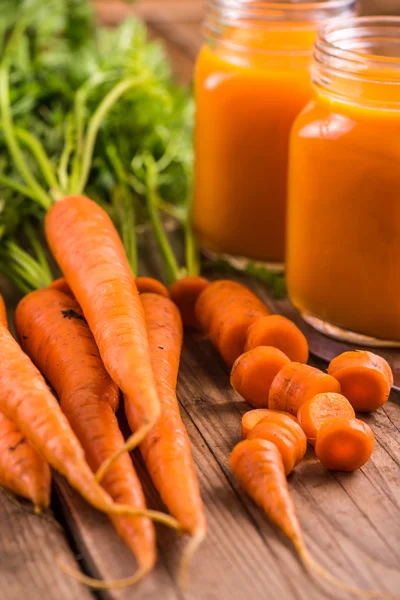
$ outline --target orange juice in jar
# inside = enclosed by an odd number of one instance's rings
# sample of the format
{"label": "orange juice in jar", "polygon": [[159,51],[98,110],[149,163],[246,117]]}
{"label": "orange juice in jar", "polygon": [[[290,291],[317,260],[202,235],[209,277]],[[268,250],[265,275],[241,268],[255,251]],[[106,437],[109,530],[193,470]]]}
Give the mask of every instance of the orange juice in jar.
{"label": "orange juice in jar", "polygon": [[209,0],[206,24],[207,40],[198,57],[195,76],[196,116],[195,152],[196,156],[195,179],[195,194],[193,212],[194,226],[203,249],[217,255],[223,254],[275,264],[282,264],[284,259],[287,189],[288,144],[290,129],[295,118],[313,95],[309,71],[317,29],[324,20],[342,15],[349,16],[354,13],[355,0],[324,0],[317,2],[270,2],[246,0]]}
{"label": "orange juice in jar", "polygon": [[400,343],[400,17],[365,17],[337,21],[323,28],[316,43],[312,73],[316,97],[296,120],[292,130],[290,160],[287,261],[287,280],[290,297],[311,324],[328,334],[359,343],[378,345],[396,345]]}

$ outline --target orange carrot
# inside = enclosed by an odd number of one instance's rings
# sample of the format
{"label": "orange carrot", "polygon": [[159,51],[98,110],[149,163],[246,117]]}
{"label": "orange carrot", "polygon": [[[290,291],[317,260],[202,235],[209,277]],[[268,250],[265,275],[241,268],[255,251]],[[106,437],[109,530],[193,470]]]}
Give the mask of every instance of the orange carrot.
{"label": "orange carrot", "polygon": [[236,282],[228,280],[219,280],[208,285],[200,295],[196,303],[195,312],[196,318],[203,332],[208,335],[210,340],[217,349],[229,367],[233,365],[235,361],[244,351],[248,329],[257,319],[270,314],[270,310],[251,290]]}
{"label": "orange carrot", "polygon": [[237,359],[232,367],[230,381],[233,388],[237,393],[253,406],[257,408],[264,408],[268,407],[268,403],[269,393],[272,382],[277,374],[284,365],[290,363],[290,359],[281,351],[273,347],[259,346],[243,354]]}
{"label": "orange carrot", "polygon": [[393,374],[389,365],[382,357],[367,351],[352,351],[344,353],[332,360],[328,369],[328,373],[339,381],[343,393],[357,412],[371,412],[376,410],[386,403],[389,397],[393,383]]}
{"label": "orange carrot", "polygon": [[[271,413],[272,413],[272,419],[278,411],[272,411],[268,409],[255,409],[246,412],[242,417],[242,439],[246,438],[248,434],[257,424],[260,421]],[[279,411],[279,414],[285,415],[296,422],[298,421],[294,416],[289,413]]]}
{"label": "orange carrot", "polygon": [[246,350],[250,350],[259,346],[272,346],[279,349],[289,357],[291,361],[302,363],[307,363],[309,356],[309,351],[307,339],[297,326],[290,320],[280,315],[271,315],[266,317],[259,319],[251,326],[247,333]]}
{"label": "orange carrot", "polygon": [[0,323],[1,323],[5,326],[7,326],[7,320],[6,307],[2,296],[0,293]]}
{"label": "orange carrot", "polygon": [[200,295],[209,285],[209,281],[203,277],[197,276],[186,276],[176,281],[169,287],[169,291],[171,298],[178,307],[180,311],[184,327],[197,329],[200,327],[196,317],[195,310],[196,303]]}
{"label": "orange carrot", "polygon": [[[135,432],[127,442],[125,450],[132,450],[154,426],[160,415],[160,406],[151,365],[148,341],[143,309],[122,243],[115,228],[106,212],[96,203],[82,196],[71,196],[57,202],[48,211],[45,222],[46,234],[50,247],[77,301],[81,307],[98,346],[100,354],[107,371],[124,394],[125,407],[132,405],[138,417],[131,428]],[[97,475],[99,481],[119,455],[108,460],[100,469]]]}
{"label": "orange carrot", "polygon": [[365,423],[357,419],[338,418],[329,420],[322,425],[317,434],[315,448],[316,455],[324,466],[328,469],[342,471],[353,471],[363,466],[370,458],[374,448],[375,440],[373,433],[369,426]]}
{"label": "orange carrot", "polygon": [[114,515],[149,516],[155,519],[159,518],[173,527],[177,527],[176,521],[172,521],[165,515],[114,503],[108,494],[98,485],[92,472],[85,459],[84,452],[61,409],[40,373],[11,335],[5,326],[0,323],[0,346],[1,350],[0,373],[0,411],[15,424],[24,436],[51,465],[55,469],[65,476],[72,486],[92,505],[105,513]]}
{"label": "orange carrot", "polygon": [[[50,500],[50,491],[51,475],[49,465],[27,441],[12,421],[8,419],[0,411],[0,485],[20,496],[30,499],[34,503],[37,513],[42,508],[48,508]],[[6,306],[0,294],[0,323],[7,328]]]}
{"label": "orange carrot", "polygon": [[335,393],[322,393],[315,396],[306,401],[300,408],[297,414],[298,420],[307,437],[310,444],[314,445],[317,434],[322,425],[333,418],[344,418],[351,419],[355,417],[355,411],[347,399],[343,395]]}
{"label": "orange carrot", "polygon": [[286,475],[290,474],[294,468],[304,457],[307,447],[307,440],[305,435],[298,423],[283,414],[277,413],[276,414],[267,416],[260,421],[251,431],[248,435],[246,439],[262,439],[270,441],[276,445],[282,457]]}
{"label": "orange carrot", "polygon": [[162,283],[156,279],[149,277],[137,277],[135,280],[136,286],[138,290],[139,294],[149,293],[153,293],[161,295],[166,297],[170,297],[170,293],[163,283]]}
{"label": "orange carrot", "polygon": [[[182,323],[178,309],[171,300],[154,294],[143,294],[141,298],[143,305],[148,331],[151,359],[162,408],[160,420],[140,445],[141,452],[152,480],[164,503],[180,524],[183,530],[193,537],[185,556],[182,573],[185,573],[189,559],[206,534],[206,521],[197,478],[192,458],[190,442],[186,429],[181,418],[176,393],[177,378],[183,337]],[[131,403],[127,408],[129,423],[140,422],[140,416]]]}
{"label": "orange carrot", "polygon": [[[91,469],[95,472],[104,461],[124,447],[124,440],[114,414],[119,402],[119,390],[105,370],[100,358],[96,344],[77,302],[72,298],[55,289],[48,288],[32,292],[20,302],[16,315],[16,326],[23,348],[48,380],[59,397],[62,409],[82,446]],[[150,520],[144,517],[127,517],[111,516],[118,532],[136,556],[139,566],[138,579],[152,569],[156,558],[154,529]],[[145,501],[142,489],[129,455],[125,453],[112,465],[103,480],[102,485],[115,501],[145,510]]]}
{"label": "orange carrot", "polygon": [[311,366],[293,362],[284,366],[275,378],[271,385],[269,399],[269,408],[273,410],[281,410],[296,415],[301,405],[314,396],[320,393],[330,393],[328,392],[341,393],[340,384],[331,376]]}
{"label": "orange carrot", "polygon": [[263,510],[269,518],[292,542],[300,558],[307,567],[337,587],[358,596],[374,598],[381,598],[386,596],[379,592],[360,590],[341,581],[319,566],[310,555],[305,545],[293,502],[290,495],[281,456],[275,444],[269,441],[258,439],[241,441],[234,449],[230,458],[231,468],[241,487]]}
{"label": "orange carrot", "polygon": [[50,290],[51,289],[55,289],[73,298],[73,294],[65,279],[64,278],[60,278],[55,280],[49,285]]}

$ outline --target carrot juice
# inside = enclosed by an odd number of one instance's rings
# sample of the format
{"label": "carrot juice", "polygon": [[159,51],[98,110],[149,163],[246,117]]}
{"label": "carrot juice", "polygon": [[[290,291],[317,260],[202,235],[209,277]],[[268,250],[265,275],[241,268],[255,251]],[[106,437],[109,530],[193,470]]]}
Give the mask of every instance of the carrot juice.
{"label": "carrot juice", "polygon": [[193,217],[195,229],[203,249],[219,254],[225,254],[272,263],[283,263],[285,250],[288,144],[290,130],[296,116],[313,95],[309,71],[313,45],[318,27],[323,20],[339,14],[351,15],[355,1],[343,0],[331,0],[316,2],[254,2],[234,0],[210,1],[209,15],[206,25],[208,38],[199,55],[195,73],[196,115],[195,153],[196,157]]}
{"label": "carrot juice", "polygon": [[290,160],[287,263],[287,278],[289,294],[306,319],[324,332],[341,338],[382,345],[400,343],[400,18],[370,17],[338,22],[323,29],[316,44],[313,77],[316,97],[296,120],[292,131]]}

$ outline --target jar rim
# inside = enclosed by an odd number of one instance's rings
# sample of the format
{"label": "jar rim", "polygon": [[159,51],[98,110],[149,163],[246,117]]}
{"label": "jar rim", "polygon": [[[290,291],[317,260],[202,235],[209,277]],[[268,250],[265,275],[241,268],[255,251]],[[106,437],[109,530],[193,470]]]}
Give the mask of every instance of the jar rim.
{"label": "jar rim", "polygon": [[[373,67],[400,67],[400,16],[362,16],[364,17],[338,18],[322,26],[319,30],[315,44],[314,58],[317,62],[336,61],[336,68],[342,67],[348,72],[353,68],[358,74],[361,70]],[[399,39],[398,47],[399,53],[395,56],[388,54],[380,54],[375,51],[364,52],[360,51],[360,43],[356,48],[351,48],[351,42],[357,40],[356,35],[358,31],[364,42],[368,42],[369,32],[374,33],[378,28],[381,35],[390,34],[395,30]]]}
{"label": "jar rim", "polygon": [[325,19],[330,16],[338,17],[344,11],[355,7],[357,0],[242,0],[207,0],[207,7],[210,12],[219,15],[224,19],[228,15],[230,20],[251,19],[259,21],[274,21],[278,22],[286,18],[299,20],[303,18],[307,21],[311,22]]}

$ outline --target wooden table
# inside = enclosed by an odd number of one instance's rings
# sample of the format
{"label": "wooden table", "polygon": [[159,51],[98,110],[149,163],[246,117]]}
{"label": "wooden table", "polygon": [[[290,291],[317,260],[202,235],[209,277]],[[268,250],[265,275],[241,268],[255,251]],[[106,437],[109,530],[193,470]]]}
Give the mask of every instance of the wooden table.
{"label": "wooden table", "polygon": [[[287,540],[272,527],[257,508],[238,488],[229,469],[228,457],[240,434],[240,417],[249,408],[230,388],[228,370],[207,341],[187,335],[183,352],[178,392],[183,417],[193,445],[193,451],[209,522],[209,536],[192,564],[190,590],[184,595],[175,584],[178,564],[184,542],[164,528],[158,527],[159,560],[155,572],[133,590],[103,592],[95,595],[60,572],[55,564],[57,555],[69,564],[106,579],[125,577],[135,570],[135,561],[115,533],[108,519],[91,508],[59,478],[55,479],[51,512],[35,517],[29,504],[20,502],[5,494],[0,494],[0,600],[88,600],[95,597],[111,600],[165,600],[283,600],[345,599],[351,597],[314,578],[302,568]],[[386,406],[373,415],[365,418],[374,430],[377,442],[373,457],[365,467],[354,474],[329,473],[317,462],[311,448],[304,460],[289,478],[289,483],[310,551],[327,568],[343,579],[361,587],[396,592],[400,585],[400,395],[394,392]],[[193,61],[201,41],[200,26],[203,5],[196,0],[148,0],[136,4],[137,11],[148,20],[151,34],[163,38],[174,63],[180,82],[190,82]],[[134,456],[151,507],[163,508],[139,458]],[[115,0],[111,10],[105,11],[107,2],[99,2],[101,12],[110,21],[119,19],[126,9]],[[260,295],[266,292],[253,283]]]}

